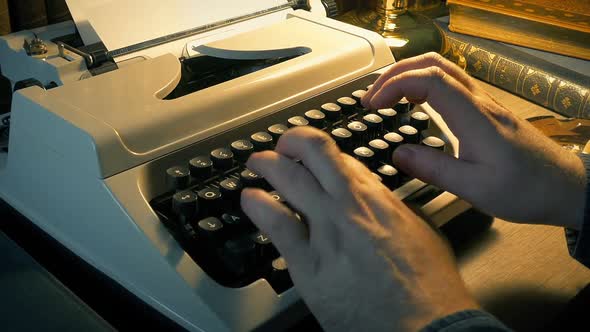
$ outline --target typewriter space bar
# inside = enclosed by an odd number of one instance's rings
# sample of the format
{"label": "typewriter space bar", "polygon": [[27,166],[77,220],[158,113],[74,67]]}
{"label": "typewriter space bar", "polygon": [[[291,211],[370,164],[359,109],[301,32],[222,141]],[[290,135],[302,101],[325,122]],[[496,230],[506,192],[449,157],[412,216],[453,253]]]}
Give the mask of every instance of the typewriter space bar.
{"label": "typewriter space bar", "polygon": [[[471,208],[470,204],[455,195],[445,191],[440,191],[442,192],[426,202],[421,206],[419,208],[429,219],[434,226],[439,227],[443,225],[455,217]],[[413,180],[394,191],[399,198],[407,203],[412,204],[412,201],[415,201],[416,196],[422,196],[421,192],[427,192],[429,185],[417,179],[413,179]]]}

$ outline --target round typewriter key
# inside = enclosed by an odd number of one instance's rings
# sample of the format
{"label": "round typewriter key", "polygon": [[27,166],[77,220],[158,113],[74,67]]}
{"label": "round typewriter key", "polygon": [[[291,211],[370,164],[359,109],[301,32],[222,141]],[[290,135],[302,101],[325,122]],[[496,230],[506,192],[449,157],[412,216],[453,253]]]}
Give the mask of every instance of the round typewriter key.
{"label": "round typewriter key", "polygon": [[372,164],[374,160],[375,153],[370,149],[366,147],[357,147],[353,152],[355,158],[363,163],[365,166],[370,167]]}
{"label": "round typewriter key", "polygon": [[411,103],[404,97],[394,106],[394,109],[399,113],[409,113],[412,109],[414,105]]}
{"label": "round typewriter key", "polygon": [[305,117],[313,127],[321,129],[324,125],[324,121],[326,117],[326,115],[322,112],[318,110],[314,109],[307,111],[304,115]]}
{"label": "round typewriter key", "polygon": [[423,112],[418,111],[412,113],[410,119],[410,125],[415,128],[419,131],[422,131],[428,129],[430,120],[430,116]]}
{"label": "round typewriter key", "polygon": [[385,164],[378,168],[377,172],[381,177],[383,180],[382,182],[385,186],[391,190],[395,189],[399,185],[400,177],[399,172],[392,166],[388,164]]}
{"label": "round typewriter key", "polygon": [[247,273],[256,266],[256,249],[255,244],[250,237],[244,236],[226,241],[223,246],[222,256],[222,260],[226,268],[231,272],[237,275],[241,275]]}
{"label": "round typewriter key", "polygon": [[387,131],[393,131],[396,126],[397,116],[397,112],[392,108],[383,108],[385,109],[381,109],[377,110],[378,115],[383,119],[383,129]]}
{"label": "round typewriter key", "polygon": [[342,151],[349,151],[349,150],[352,145],[352,134],[349,130],[342,128],[337,128],[331,131],[331,136],[336,142]]}
{"label": "round typewriter key", "polygon": [[221,202],[222,196],[221,192],[216,188],[212,187],[208,187],[201,190],[197,193],[199,203],[199,207],[205,215],[213,215],[217,213],[221,207]]}
{"label": "round typewriter key", "polygon": [[401,136],[404,137],[404,141],[411,144],[417,144],[419,141],[419,133],[417,129],[413,127],[408,125],[401,126],[398,130]]}
{"label": "round typewriter key", "polygon": [[251,238],[256,245],[257,257],[260,260],[268,260],[273,259],[279,256],[278,252],[272,243],[271,239],[264,233],[260,231],[258,231],[250,235]]}
{"label": "round typewriter key", "polygon": [[240,174],[240,179],[244,186],[245,187],[253,187],[260,188],[264,187],[265,183],[265,182],[264,178],[260,175],[248,169],[244,169]]}
{"label": "round typewriter key", "polygon": [[288,266],[286,261],[283,257],[279,257],[271,262],[271,267],[272,267],[269,279],[269,281],[277,293],[281,293],[285,291],[291,287],[292,283],[290,276],[288,272]]}
{"label": "round typewriter key", "polygon": [[367,125],[370,139],[377,137],[382,130],[383,119],[378,115],[373,113],[365,115],[362,119],[362,122]]}
{"label": "round typewriter key", "polygon": [[200,156],[190,159],[189,164],[191,176],[197,179],[202,180],[206,179],[211,176],[213,164],[211,160],[208,156]]}
{"label": "round typewriter key", "polygon": [[365,135],[367,134],[368,126],[363,123],[359,121],[352,121],[347,125],[347,129],[352,133],[354,144],[358,144],[359,145],[363,143],[365,139]]}
{"label": "round typewriter key", "polygon": [[219,187],[220,187],[220,191],[223,197],[232,204],[237,203],[236,205],[239,205],[240,194],[243,188],[242,183],[237,179],[229,177],[220,182]]}
{"label": "round typewriter key", "polygon": [[183,166],[174,166],[166,170],[166,182],[168,190],[175,191],[182,190],[188,187],[190,183],[190,172],[188,168]]}
{"label": "round typewriter key", "polygon": [[295,116],[288,119],[288,123],[289,127],[292,127],[305,126],[309,125],[309,121],[305,118],[301,116]]}
{"label": "round typewriter key", "polygon": [[211,160],[213,164],[213,167],[219,170],[227,170],[233,166],[233,160],[234,154],[230,149],[224,148],[220,148],[213,150],[210,154]]}
{"label": "round typewriter key", "polygon": [[341,107],[343,111],[346,115],[350,115],[354,113],[356,109],[357,104],[356,100],[350,97],[342,97],[337,99],[337,104]]}
{"label": "round typewriter key", "polygon": [[342,112],[342,110],[340,106],[334,103],[326,103],[321,106],[321,110],[326,116],[328,120],[334,122],[340,120]]}
{"label": "round typewriter key", "polygon": [[390,132],[383,136],[383,139],[389,144],[390,150],[390,155],[392,154],[395,149],[399,146],[404,143],[404,138],[400,135],[399,134],[394,132]]}
{"label": "round typewriter key", "polygon": [[446,143],[441,139],[437,137],[433,136],[429,136],[422,140],[422,145],[434,148],[439,150],[444,151]]}
{"label": "round typewriter key", "polygon": [[199,232],[205,236],[210,240],[219,240],[221,236],[223,229],[223,224],[218,218],[214,217],[208,217],[201,220],[197,223]]}
{"label": "round typewriter key", "polygon": [[371,89],[374,85],[375,84],[371,84],[366,87],[367,91]]}
{"label": "round typewriter key", "polygon": [[246,162],[249,157],[254,151],[254,146],[251,141],[244,139],[240,139],[242,140],[238,140],[231,143],[230,147],[235,156],[236,159],[241,162]]}
{"label": "round typewriter key", "polygon": [[390,149],[389,144],[383,140],[379,139],[374,139],[369,142],[369,147],[375,152],[375,156],[378,161],[385,162],[390,162],[391,157],[389,153]]}
{"label": "round typewriter key", "polygon": [[267,129],[273,138],[275,142],[277,142],[281,135],[285,133],[288,129],[288,127],[286,125],[282,124],[276,124],[272,125]]}
{"label": "round typewriter key", "polygon": [[273,137],[268,132],[264,132],[260,131],[262,132],[258,132],[251,135],[250,138],[254,146],[255,151],[261,151],[268,150],[272,149]]}
{"label": "round typewriter key", "polygon": [[197,199],[198,199],[196,194],[189,190],[175,193],[172,198],[172,210],[176,215],[182,219],[182,222],[186,222],[196,215],[198,208]]}
{"label": "round typewriter key", "polygon": [[367,93],[367,91],[365,90],[356,90],[352,93],[352,97],[356,100],[359,105],[362,99]]}

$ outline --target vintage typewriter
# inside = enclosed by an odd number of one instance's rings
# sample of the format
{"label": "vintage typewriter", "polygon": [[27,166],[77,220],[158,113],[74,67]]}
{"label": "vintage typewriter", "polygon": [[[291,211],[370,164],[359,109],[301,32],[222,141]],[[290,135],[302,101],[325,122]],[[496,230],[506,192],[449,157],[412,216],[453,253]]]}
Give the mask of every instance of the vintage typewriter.
{"label": "vintage typewriter", "polygon": [[[458,144],[438,114],[428,106],[402,102],[382,110],[366,110],[358,102],[371,83],[395,61],[380,35],[324,17],[325,13],[296,10],[286,1],[260,1],[249,4],[227,0],[227,12],[198,16],[196,29],[180,24],[207,7],[206,1],[167,1],[165,6],[186,8],[180,23],[169,17],[172,11],[157,1],[140,1],[143,7],[136,13],[137,0],[90,2],[70,0],[69,5],[76,21],[10,35],[0,39],[0,62],[4,73],[18,88],[13,97],[8,150],[0,154],[0,198],[83,261],[183,328],[193,331],[246,331],[273,324],[277,329],[304,316],[306,310],[294,309],[301,300],[288,277],[288,266],[266,235],[258,231],[239,208],[240,189],[251,186],[267,189],[278,201],[283,199],[264,179],[243,165],[252,152],[271,148],[289,127],[310,125],[328,132],[344,151],[363,161],[396,194],[441,226],[470,206],[453,195],[400,173],[390,163],[389,154],[402,143],[425,144],[456,155]],[[152,26],[174,22],[159,31]]]}

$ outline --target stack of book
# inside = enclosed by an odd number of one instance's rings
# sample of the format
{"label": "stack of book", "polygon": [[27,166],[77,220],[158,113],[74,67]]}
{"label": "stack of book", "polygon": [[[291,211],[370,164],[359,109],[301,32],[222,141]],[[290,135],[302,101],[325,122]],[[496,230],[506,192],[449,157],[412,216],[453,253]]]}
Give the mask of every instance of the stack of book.
{"label": "stack of book", "polygon": [[447,57],[466,69],[473,76],[569,117],[590,118],[590,0],[580,0],[556,1],[550,0],[448,0],[450,24],[448,18],[438,19],[437,23],[445,35],[445,41],[442,52]]}

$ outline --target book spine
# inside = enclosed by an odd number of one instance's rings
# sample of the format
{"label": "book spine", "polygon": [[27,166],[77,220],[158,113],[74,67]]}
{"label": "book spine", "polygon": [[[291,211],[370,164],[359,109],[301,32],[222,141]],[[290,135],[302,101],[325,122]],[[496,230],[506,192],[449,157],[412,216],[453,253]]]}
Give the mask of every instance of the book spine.
{"label": "book spine", "polygon": [[447,45],[443,55],[463,68],[471,75],[493,85],[568,117],[590,119],[590,87],[564,78],[535,66],[526,63],[526,56],[513,57],[514,52],[503,52],[491,47],[483,47],[475,42],[462,40],[461,36],[445,34]]}

